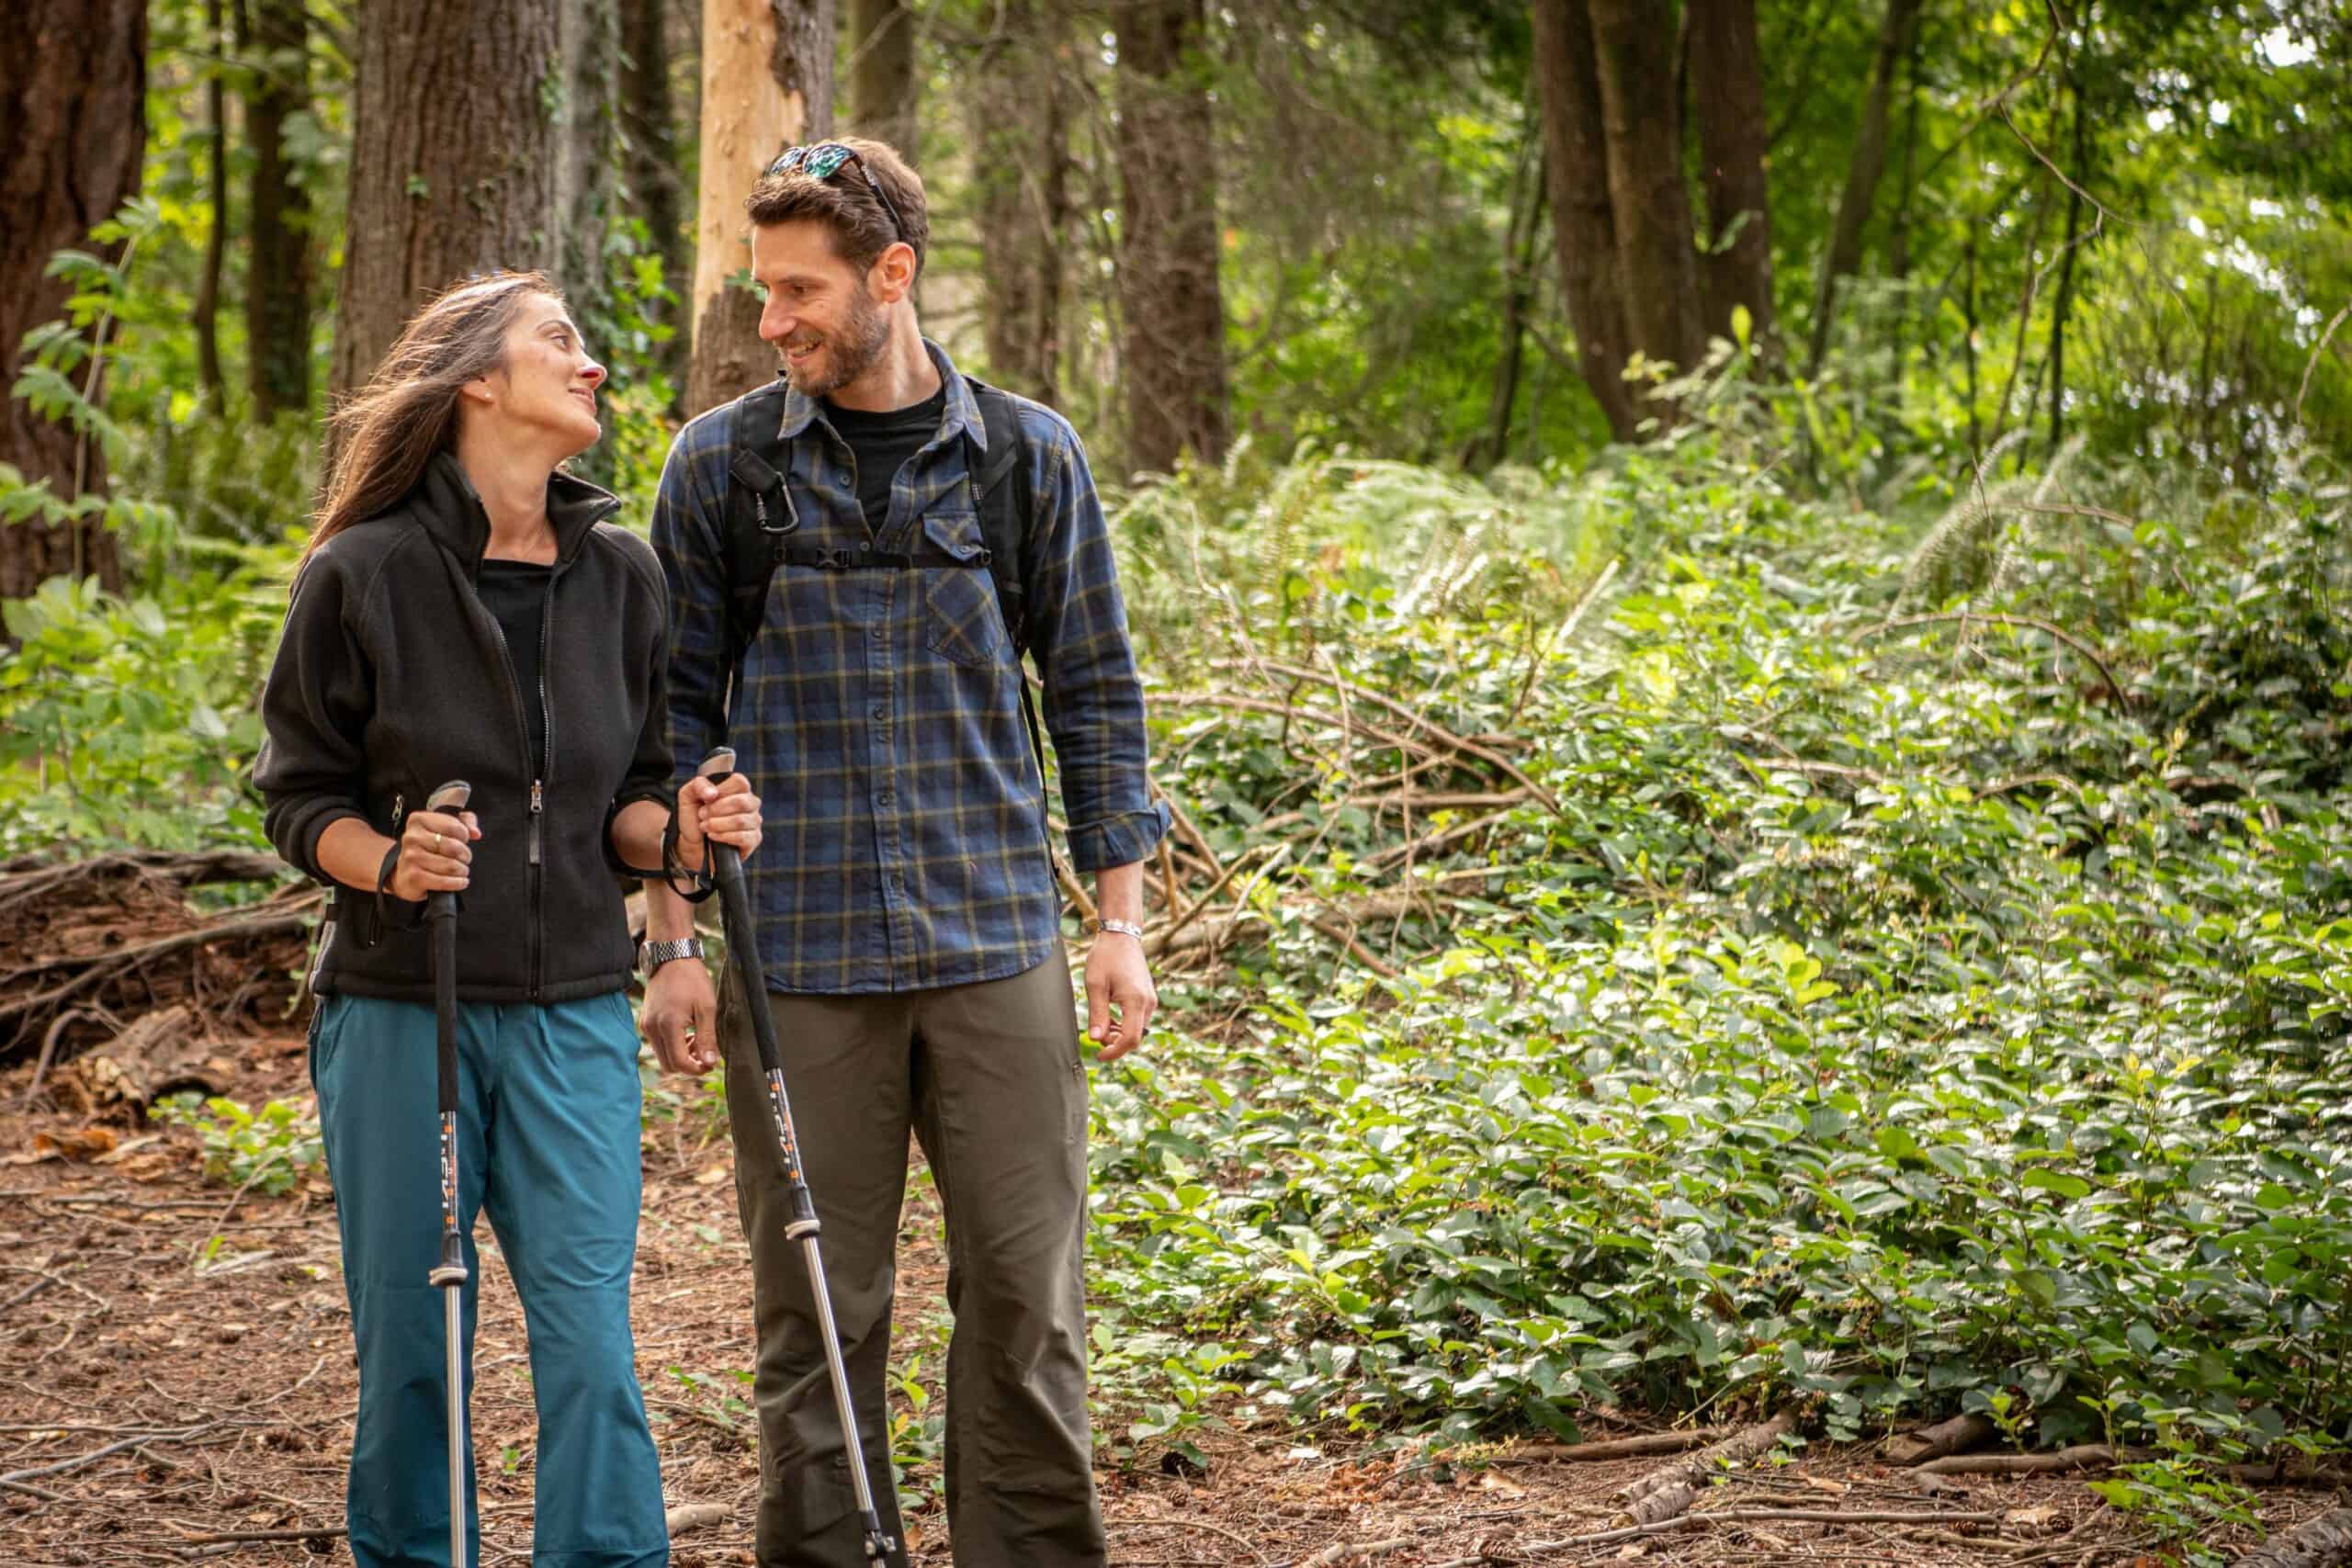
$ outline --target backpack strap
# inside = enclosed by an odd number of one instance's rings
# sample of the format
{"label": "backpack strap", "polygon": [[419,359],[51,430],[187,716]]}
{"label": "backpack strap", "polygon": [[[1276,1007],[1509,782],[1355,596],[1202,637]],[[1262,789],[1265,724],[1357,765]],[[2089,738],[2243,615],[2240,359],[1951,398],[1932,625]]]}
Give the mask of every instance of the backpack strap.
{"label": "backpack strap", "polygon": [[988,444],[986,465],[978,476],[977,500],[988,565],[997,592],[1002,626],[1012,645],[1023,716],[1042,786],[1046,773],[1043,733],[1024,663],[1034,645],[1033,602],[1026,590],[1035,574],[1031,526],[1035,514],[1027,443],[1021,433],[1016,407],[1011,395],[967,376],[967,385],[980,409]]}
{"label": "backpack strap", "polygon": [[733,412],[722,531],[722,548],[727,594],[725,617],[726,669],[731,684],[759,628],[774,572],[786,558],[785,539],[798,528],[798,517],[785,487],[781,429],[787,381],[782,376],[740,400]]}

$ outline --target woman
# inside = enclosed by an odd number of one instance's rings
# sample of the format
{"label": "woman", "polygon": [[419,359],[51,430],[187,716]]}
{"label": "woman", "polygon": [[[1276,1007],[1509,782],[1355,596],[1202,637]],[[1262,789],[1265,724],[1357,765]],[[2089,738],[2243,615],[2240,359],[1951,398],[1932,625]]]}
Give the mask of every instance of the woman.
{"label": "woman", "polygon": [[[599,438],[595,394],[604,374],[547,279],[500,273],[448,289],[410,321],[369,384],[336,418],[340,455],[293,590],[283,639],[262,700],[266,739],[254,766],[273,843],[287,861],[334,888],[334,921],[316,969],[311,1064],[334,1189],[361,1384],[347,1498],[350,1548],[363,1568],[448,1563],[444,1313],[429,1282],[440,1229],[435,1014],[423,899],[458,892],[460,1226],[468,1235],[464,1318],[469,1348],[479,1273],[469,1233],[485,1207],[525,1309],[537,1418],[534,1562],[568,1568],[639,1568],[668,1561],[658,1464],[634,1371],[628,1300],[639,1201],[638,1043],[627,995],[633,954],[617,875],[696,876],[711,840],[756,849],[760,809],[743,780],[688,782],[672,802],[664,700],[665,599],[657,559],[644,541],[604,521],[618,502],[559,468]],[[422,809],[428,794],[449,779],[471,784],[470,809],[453,816]]]}

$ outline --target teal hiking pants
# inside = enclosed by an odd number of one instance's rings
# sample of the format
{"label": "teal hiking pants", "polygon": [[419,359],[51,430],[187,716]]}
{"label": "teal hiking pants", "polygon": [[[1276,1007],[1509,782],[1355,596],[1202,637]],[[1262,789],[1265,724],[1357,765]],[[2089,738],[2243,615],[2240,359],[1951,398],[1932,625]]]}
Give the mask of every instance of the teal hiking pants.
{"label": "teal hiking pants", "polygon": [[[470,1233],[477,1213],[486,1209],[525,1313],[537,1425],[533,1568],[661,1568],[669,1559],[658,1462],[634,1369],[628,1301],[640,1201],[637,1035],[625,992],[550,1005],[459,1004],[459,1223],[469,1276],[461,1302],[469,1393],[480,1267]],[[450,1568],[444,1300],[426,1280],[437,1258],[441,1223],[434,1010],[426,1005],[340,995],[323,998],[311,1034],[311,1065],[340,1225],[345,1277],[357,1352],[360,1394],[346,1495],[350,1550],[358,1568]],[[480,1564],[479,1517],[469,1518],[469,1560]]]}

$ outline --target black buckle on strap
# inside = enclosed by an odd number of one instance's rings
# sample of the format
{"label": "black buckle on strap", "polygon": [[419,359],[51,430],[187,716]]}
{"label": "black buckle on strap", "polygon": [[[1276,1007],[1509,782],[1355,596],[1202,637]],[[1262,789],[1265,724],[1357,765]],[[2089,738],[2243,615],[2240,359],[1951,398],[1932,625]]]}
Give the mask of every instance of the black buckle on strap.
{"label": "black buckle on strap", "polygon": [[844,547],[818,548],[810,564],[821,570],[848,570],[854,565],[851,549]]}

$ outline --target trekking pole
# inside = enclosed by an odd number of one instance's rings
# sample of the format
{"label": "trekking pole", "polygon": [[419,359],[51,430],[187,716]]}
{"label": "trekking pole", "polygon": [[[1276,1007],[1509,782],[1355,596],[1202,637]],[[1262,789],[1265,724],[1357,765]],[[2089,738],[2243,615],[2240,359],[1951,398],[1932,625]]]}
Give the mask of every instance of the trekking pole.
{"label": "trekking pole", "polygon": [[[790,1213],[784,1235],[802,1245],[865,1537],[864,1549],[868,1561],[886,1562],[897,1543],[884,1533],[868,1479],[818,1239],[820,1226],[801,1166],[761,967],[740,853],[731,846],[710,840],[708,849],[719,892],[729,954],[744,986],[752,1031],[764,1077],[787,1187]],[[697,775],[721,783],[734,771],[735,755],[731,748],[714,749],[697,769]]]}
{"label": "trekking pole", "polygon": [[[440,1171],[443,1225],[439,1263],[429,1273],[428,1283],[444,1292],[447,1367],[451,1568],[466,1568],[466,1517],[465,1408],[462,1381],[461,1295],[468,1275],[458,1227],[458,1177],[456,1121],[458,1104],[456,893],[436,890],[428,895],[426,917],[430,931],[435,1007]],[[435,790],[424,804],[433,812],[462,813],[469,800],[470,784],[454,780]]]}

